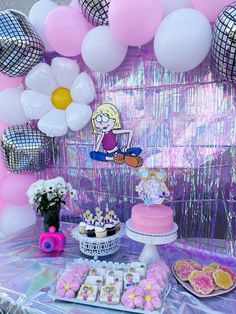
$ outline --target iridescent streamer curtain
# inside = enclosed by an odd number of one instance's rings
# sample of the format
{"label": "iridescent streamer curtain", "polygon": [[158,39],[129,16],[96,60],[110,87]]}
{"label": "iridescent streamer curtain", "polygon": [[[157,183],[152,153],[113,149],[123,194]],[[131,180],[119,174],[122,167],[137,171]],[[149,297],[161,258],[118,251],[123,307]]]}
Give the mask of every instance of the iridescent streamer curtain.
{"label": "iridescent streamer curtain", "polygon": [[[125,61],[118,69],[111,73],[102,75],[91,73],[78,57],[81,69],[86,71],[93,76],[98,96],[92,108],[105,101],[113,103],[119,110],[123,127],[135,130],[133,145],[142,147],[145,166],[164,168],[168,173],[167,185],[171,191],[172,199],[168,204],[175,210],[175,221],[179,224],[180,237],[187,238],[201,238],[213,239],[217,238],[226,239],[226,252],[233,255],[236,226],[235,220],[236,204],[235,198],[236,194],[235,146],[236,140],[235,99],[235,89],[233,85],[222,80],[214,74],[211,66],[210,57],[195,70],[182,74],[169,73],[158,64],[154,55],[152,43],[140,48],[130,48]],[[72,221],[73,217],[78,217],[82,210],[99,206],[103,207],[107,204],[118,211],[120,220],[124,221],[129,218],[132,206],[140,201],[134,187],[140,180],[135,169],[113,163],[104,163],[90,160],[89,153],[93,148],[94,139],[91,123],[79,133],[69,133],[66,138],[62,138],[56,141],[54,166],[39,176],[50,177],[57,175],[62,175],[73,184],[78,191],[79,198],[63,215],[63,220]],[[47,57],[47,63],[56,54]],[[124,138],[118,138],[119,143],[123,142]]]}

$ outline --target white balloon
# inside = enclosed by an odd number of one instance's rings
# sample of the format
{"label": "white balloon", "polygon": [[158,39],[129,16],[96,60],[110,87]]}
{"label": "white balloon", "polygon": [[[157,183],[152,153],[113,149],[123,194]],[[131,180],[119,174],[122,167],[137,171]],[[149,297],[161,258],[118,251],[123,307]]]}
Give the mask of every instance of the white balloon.
{"label": "white balloon", "polygon": [[0,215],[0,232],[1,232],[6,235],[9,235],[22,230],[36,223],[36,215],[34,211],[30,205],[22,206],[18,206],[10,204],[8,204],[1,210]]}
{"label": "white balloon", "polygon": [[84,104],[72,103],[71,103],[67,109],[66,112],[66,117],[69,128],[73,131],[78,131],[82,129],[87,125],[90,120],[92,115],[92,111],[89,105]]}
{"label": "white balloon", "polygon": [[198,66],[206,57],[211,47],[212,33],[211,26],[206,17],[196,10],[187,8],[178,10],[168,15],[161,23],[156,33],[154,41],[154,49],[157,59],[162,66],[173,72],[183,72],[188,71]]}
{"label": "white balloon", "polygon": [[82,46],[81,52],[83,60],[90,69],[94,71],[104,73],[112,71],[118,67],[122,63],[126,56],[128,47],[117,40],[114,36],[109,26],[99,26],[94,28],[87,33],[83,41]]}
{"label": "white balloon", "polygon": [[27,90],[22,92],[21,97],[21,102],[26,116],[30,119],[39,119],[44,115],[51,109],[53,108],[50,97],[47,95],[42,94],[31,90]]}
{"label": "white balloon", "polygon": [[21,124],[22,124],[28,121],[28,119],[25,114],[20,100],[21,98],[22,90],[15,88],[9,88],[0,92],[0,119],[10,125]]}
{"label": "white balloon", "polygon": [[186,8],[192,8],[192,0],[161,0],[162,4],[163,12],[163,16],[166,16],[172,12],[179,9]]}
{"label": "white balloon", "polygon": [[85,72],[81,73],[80,73],[75,80],[71,88],[71,95],[73,99],[79,103],[85,103],[87,104],[91,102],[95,99],[96,93],[94,84],[92,80],[89,75]]}
{"label": "white balloon", "polygon": [[53,51],[53,49],[49,44],[46,38],[44,31],[44,23],[46,18],[51,11],[58,7],[58,5],[52,1],[48,0],[40,0],[33,5],[29,13],[29,19],[32,24],[42,40],[47,51]]}

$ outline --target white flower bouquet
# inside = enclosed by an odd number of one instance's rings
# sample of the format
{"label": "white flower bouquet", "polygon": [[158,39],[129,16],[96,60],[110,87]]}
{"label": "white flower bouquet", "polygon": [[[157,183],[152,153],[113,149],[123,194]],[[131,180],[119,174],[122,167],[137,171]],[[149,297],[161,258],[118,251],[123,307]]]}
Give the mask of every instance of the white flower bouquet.
{"label": "white flower bouquet", "polygon": [[65,204],[65,202],[68,197],[75,198],[76,196],[76,190],[73,189],[70,183],[66,183],[63,177],[58,177],[53,179],[47,180],[39,180],[32,184],[29,188],[26,193],[29,199],[29,204],[36,204],[37,208],[37,212],[40,212],[43,217],[44,221],[44,228],[46,232],[50,226],[54,226],[58,232],[59,226],[59,215],[60,209],[62,204]]}

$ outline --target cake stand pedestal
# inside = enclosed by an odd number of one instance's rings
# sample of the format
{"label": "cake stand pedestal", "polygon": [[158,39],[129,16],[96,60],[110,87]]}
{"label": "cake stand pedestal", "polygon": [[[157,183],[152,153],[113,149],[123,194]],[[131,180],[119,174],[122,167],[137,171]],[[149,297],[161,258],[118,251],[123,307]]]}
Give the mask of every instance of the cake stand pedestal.
{"label": "cake stand pedestal", "polygon": [[145,244],[144,248],[139,257],[140,262],[144,262],[148,265],[157,261],[160,260],[160,256],[158,251],[157,246],[158,245],[168,244],[175,241],[177,238],[177,234],[178,228],[177,224],[173,223],[173,228],[170,232],[166,233],[158,234],[147,233],[141,232],[133,228],[131,223],[131,219],[129,219],[126,223],[126,233],[128,237],[137,242]]}

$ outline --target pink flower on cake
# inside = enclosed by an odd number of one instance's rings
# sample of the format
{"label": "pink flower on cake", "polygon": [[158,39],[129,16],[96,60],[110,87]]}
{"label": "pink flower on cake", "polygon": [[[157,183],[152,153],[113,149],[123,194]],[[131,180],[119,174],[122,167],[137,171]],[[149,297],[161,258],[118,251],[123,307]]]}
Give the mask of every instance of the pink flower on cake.
{"label": "pink flower on cake", "polygon": [[150,290],[149,292],[145,294],[144,299],[144,310],[150,311],[154,311],[156,309],[160,308],[162,304],[158,294],[157,294],[156,290]]}
{"label": "pink flower on cake", "polygon": [[140,287],[136,286],[130,286],[124,293],[122,296],[121,301],[122,304],[127,308],[135,308],[135,307],[139,308],[143,308],[144,300],[144,290]]}
{"label": "pink flower on cake", "polygon": [[144,289],[145,293],[150,292],[148,291],[153,290],[157,291],[158,295],[161,292],[162,288],[157,282],[156,280],[152,279],[145,279],[141,281],[140,280],[139,286],[140,284],[140,287]]}
{"label": "pink flower on cake", "polygon": [[73,298],[75,297],[75,293],[79,290],[80,286],[80,284],[76,278],[72,275],[68,274],[68,276],[64,276],[60,278],[57,284],[56,289],[56,295],[60,297]]}

